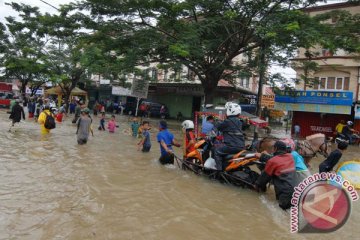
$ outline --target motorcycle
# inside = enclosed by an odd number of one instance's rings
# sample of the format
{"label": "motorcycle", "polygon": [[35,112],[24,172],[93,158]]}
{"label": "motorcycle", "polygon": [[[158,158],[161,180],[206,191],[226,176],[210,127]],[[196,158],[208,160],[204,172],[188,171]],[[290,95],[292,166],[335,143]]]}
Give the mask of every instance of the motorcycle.
{"label": "motorcycle", "polygon": [[209,156],[212,149],[216,143],[216,138],[204,138],[198,139],[194,146],[195,150],[185,155],[183,159],[179,159],[183,170],[190,170],[196,174],[205,176],[211,179],[217,180],[221,182],[238,186],[254,189],[254,183],[260,175],[249,167],[255,163],[260,168],[264,163],[259,162],[254,153],[247,150],[243,150],[236,154],[232,154],[225,156],[224,161],[227,161],[228,163],[224,170],[219,170],[215,168],[216,164],[214,159]]}
{"label": "motorcycle", "polygon": [[[348,142],[346,143],[350,144],[350,140],[349,137],[348,137],[343,134],[337,134],[336,138],[335,139],[335,143],[344,142]],[[352,137],[354,140],[351,144],[360,146],[360,137],[358,133],[354,133],[353,135],[352,133]]]}

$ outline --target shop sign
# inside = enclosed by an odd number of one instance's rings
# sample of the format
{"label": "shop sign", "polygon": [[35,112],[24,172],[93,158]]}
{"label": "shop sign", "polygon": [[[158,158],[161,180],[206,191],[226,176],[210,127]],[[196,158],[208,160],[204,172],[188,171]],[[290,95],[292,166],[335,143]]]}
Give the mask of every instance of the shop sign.
{"label": "shop sign", "polygon": [[261,106],[263,107],[267,106],[265,107],[272,109],[274,108],[275,101],[274,100],[275,96],[273,95],[263,95],[261,98]]}
{"label": "shop sign", "polygon": [[353,92],[349,91],[336,91],[338,92],[332,91],[281,91],[276,94],[275,98],[275,102],[287,103],[304,104],[313,104],[336,105],[341,105],[348,106],[352,105],[353,101]]}
{"label": "shop sign", "polygon": [[310,126],[311,131],[316,132],[331,133],[333,132],[331,127],[317,126]]}

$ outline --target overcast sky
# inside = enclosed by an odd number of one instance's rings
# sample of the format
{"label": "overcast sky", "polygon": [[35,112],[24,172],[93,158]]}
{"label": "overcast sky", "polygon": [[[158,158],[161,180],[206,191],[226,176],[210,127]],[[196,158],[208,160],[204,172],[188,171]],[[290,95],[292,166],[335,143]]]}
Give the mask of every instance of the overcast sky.
{"label": "overcast sky", "polygon": [[[9,6],[4,4],[7,3],[14,2],[27,4],[28,5],[35,6],[39,7],[40,11],[43,12],[49,12],[51,13],[56,11],[55,9],[39,0],[0,0],[0,21],[2,22],[4,21],[4,17],[9,16],[15,16],[17,12],[12,11],[12,8]],[[61,4],[66,4],[71,2],[71,0],[44,0],[44,1],[49,3],[54,6],[57,7]]]}

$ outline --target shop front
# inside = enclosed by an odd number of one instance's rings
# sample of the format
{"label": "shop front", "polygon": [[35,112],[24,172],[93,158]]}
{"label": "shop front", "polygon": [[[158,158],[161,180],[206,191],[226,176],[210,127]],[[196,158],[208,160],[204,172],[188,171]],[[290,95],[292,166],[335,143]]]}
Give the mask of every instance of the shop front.
{"label": "shop front", "polygon": [[352,115],[353,93],[349,91],[281,91],[275,95],[275,109],[286,111],[293,111],[293,117],[292,126],[298,124],[301,128],[300,136],[303,137],[317,133],[322,133],[328,136],[333,136],[336,125],[342,120],[352,120]]}

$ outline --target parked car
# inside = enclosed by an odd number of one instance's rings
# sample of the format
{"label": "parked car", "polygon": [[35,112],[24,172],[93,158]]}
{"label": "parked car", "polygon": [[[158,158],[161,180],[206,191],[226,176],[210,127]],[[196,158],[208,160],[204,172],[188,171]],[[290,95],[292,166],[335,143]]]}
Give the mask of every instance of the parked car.
{"label": "parked car", "polygon": [[165,106],[165,118],[169,118],[169,113],[168,109],[165,104],[158,103],[156,102],[148,101],[144,101],[140,104],[144,104],[146,107],[147,111],[147,115],[150,117],[161,117],[160,112],[161,107],[164,106]]}
{"label": "parked car", "polygon": [[[160,119],[160,110],[162,105],[164,105],[166,110],[165,114],[165,118],[169,118],[169,113],[168,109],[165,104],[160,103],[149,100],[143,99],[145,100],[141,100],[139,104],[138,115],[139,116],[159,117]],[[131,100],[126,102],[124,112],[126,114],[128,114],[135,115],[137,102],[135,101],[131,101]]]}

